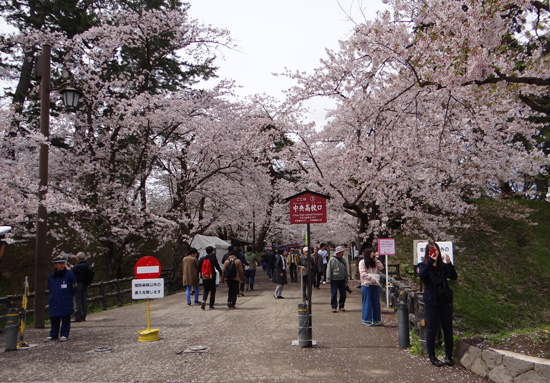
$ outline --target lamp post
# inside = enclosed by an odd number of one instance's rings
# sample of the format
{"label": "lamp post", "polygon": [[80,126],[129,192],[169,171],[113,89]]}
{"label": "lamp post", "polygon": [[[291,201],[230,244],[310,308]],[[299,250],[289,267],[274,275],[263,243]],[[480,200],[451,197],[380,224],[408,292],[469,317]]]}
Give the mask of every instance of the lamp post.
{"label": "lamp post", "polygon": [[[48,257],[47,241],[48,225],[48,213],[46,207],[43,203],[48,189],[48,173],[49,151],[49,115],[50,109],[51,47],[48,43],[42,46],[42,54],[37,57],[36,68],[37,77],[41,78],[39,91],[40,99],[40,131],[46,140],[40,144],[39,159],[39,187],[38,194],[39,200],[36,233],[35,291],[34,304],[34,328],[44,328],[45,310],[45,304],[47,281],[47,276],[50,264]],[[74,88],[66,87],[61,90],[63,97],[63,101],[66,106],[76,107],[81,93]]]}

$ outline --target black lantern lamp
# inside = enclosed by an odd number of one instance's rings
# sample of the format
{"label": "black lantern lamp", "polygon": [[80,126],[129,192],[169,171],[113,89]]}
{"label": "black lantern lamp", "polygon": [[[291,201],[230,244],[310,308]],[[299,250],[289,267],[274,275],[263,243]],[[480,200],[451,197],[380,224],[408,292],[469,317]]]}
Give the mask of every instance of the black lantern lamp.
{"label": "black lantern lamp", "polygon": [[80,91],[73,87],[69,85],[67,85],[60,90],[60,94],[61,93],[64,106],[70,108],[76,108],[78,104],[79,100],[82,95]]}

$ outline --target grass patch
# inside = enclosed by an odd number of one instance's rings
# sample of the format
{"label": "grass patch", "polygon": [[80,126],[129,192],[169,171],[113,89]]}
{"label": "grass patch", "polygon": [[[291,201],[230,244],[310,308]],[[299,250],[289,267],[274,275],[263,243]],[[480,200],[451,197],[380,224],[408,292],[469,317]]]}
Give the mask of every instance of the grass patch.
{"label": "grass patch", "polygon": [[[507,332],[549,328],[550,308],[548,276],[550,269],[550,204],[543,201],[511,200],[500,201],[483,199],[476,202],[478,211],[471,214],[467,221],[469,228],[455,232],[454,251],[458,280],[449,283],[454,292],[454,306],[455,332],[464,337],[473,337],[490,334],[494,334],[496,338],[503,338]],[[405,275],[411,275],[412,239],[424,239],[399,236],[396,240],[397,255],[396,260],[402,265]]]}

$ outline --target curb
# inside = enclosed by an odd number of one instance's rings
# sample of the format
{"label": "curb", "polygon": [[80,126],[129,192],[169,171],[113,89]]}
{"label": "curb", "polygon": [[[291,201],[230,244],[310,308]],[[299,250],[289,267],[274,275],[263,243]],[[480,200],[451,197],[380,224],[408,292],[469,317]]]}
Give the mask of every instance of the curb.
{"label": "curb", "polygon": [[483,349],[470,345],[463,341],[458,341],[456,349],[461,365],[475,374],[495,383],[550,383],[550,360],[520,354],[508,351],[489,348]]}

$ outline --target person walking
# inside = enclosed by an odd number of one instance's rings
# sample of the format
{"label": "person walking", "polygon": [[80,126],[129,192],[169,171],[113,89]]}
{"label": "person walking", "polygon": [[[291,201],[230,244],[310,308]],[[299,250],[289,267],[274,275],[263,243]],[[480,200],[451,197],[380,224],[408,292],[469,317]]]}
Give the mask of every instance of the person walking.
{"label": "person walking", "polygon": [[[308,299],[309,283],[309,279],[314,277],[315,262],[313,256],[308,255],[309,251],[308,247],[304,247],[302,250],[302,254],[298,260],[297,265],[300,271],[302,295],[302,299],[306,300]],[[313,278],[312,281],[313,284]]]}
{"label": "person walking", "polygon": [[194,289],[194,303],[199,305],[199,275],[198,260],[197,258],[199,253],[196,248],[190,248],[187,256],[183,258],[182,263],[182,282],[183,286],[186,286],[186,293],[187,305],[191,305],[191,290]]}
{"label": "person walking", "polygon": [[256,267],[259,266],[259,260],[257,255],[252,251],[252,247],[248,245],[247,250],[244,256],[247,264],[244,271],[245,279],[245,289],[252,291],[254,290],[254,284],[256,271]]}
{"label": "person walking", "polygon": [[316,247],[314,247],[313,250],[314,265],[312,278],[313,284],[314,287],[318,289],[320,288],[320,280],[319,265],[318,263],[319,259],[318,250],[320,250]]}
{"label": "person walking", "polygon": [[90,269],[85,252],[78,252],[76,255],[76,262],[74,266],[68,265],[68,268],[72,271],[76,278],[77,282],[77,290],[74,297],[74,307],[75,309],[74,322],[80,322],[86,320],[88,306],[87,302],[88,292],[87,294],[88,286],[88,277]]}
{"label": "person walking", "polygon": [[326,273],[327,275],[327,267],[329,259],[329,254],[327,250],[327,246],[324,242],[320,244],[320,248],[318,251],[318,256],[321,258],[317,261],[321,263],[318,265],[318,269],[320,274],[323,278],[323,284],[326,284],[327,280]]}
{"label": "person walking", "polygon": [[57,256],[52,261],[55,269],[48,277],[47,285],[50,293],[49,298],[50,329],[49,336],[45,339],[48,341],[59,339],[61,341],[67,341],[70,333],[70,322],[73,311],[73,298],[77,290],[77,280],[73,272],[67,269],[65,257]]}
{"label": "person walking", "polygon": [[[330,283],[331,295],[331,302],[332,312],[336,314],[337,309],[343,312],[345,311],[346,291],[348,280],[348,269],[346,261],[343,259],[344,251],[344,247],[338,246],[335,251],[335,256],[331,257],[327,265],[326,276],[326,282]],[[339,300],[338,297],[338,291],[339,293]]]}
{"label": "person walking", "polygon": [[362,318],[363,324],[367,326],[380,325],[381,319],[380,290],[380,278],[379,271],[383,270],[383,265],[379,259],[379,254],[372,249],[369,245],[363,248],[363,258],[359,263],[359,269],[361,285],[362,301]]}
{"label": "person walking", "polygon": [[239,292],[240,283],[244,282],[244,275],[242,262],[238,258],[238,251],[233,250],[225,262],[221,280],[222,282],[227,281],[228,287],[228,297],[227,304],[230,310],[236,309],[236,303]]}
{"label": "person walking", "polygon": [[266,265],[266,268],[267,274],[270,280],[273,278],[274,270],[274,265],[276,257],[276,256],[270,249],[266,248],[264,254],[263,259]]}
{"label": "person walking", "polygon": [[291,282],[298,282],[297,266],[297,262],[299,258],[299,257],[291,248],[288,252],[287,257],[287,263],[290,276]]}
{"label": "person walking", "polygon": [[274,297],[277,299],[285,299],[282,295],[281,296],[284,285],[287,284],[287,276],[286,272],[287,268],[286,257],[287,252],[284,248],[280,248],[275,256],[274,267],[274,271],[273,275],[272,280],[277,286],[274,293]]}
{"label": "person walking", "polygon": [[217,259],[213,246],[207,246],[205,250],[207,254],[205,256],[201,257],[198,263],[198,268],[200,271],[203,282],[203,297],[201,305],[201,309],[204,311],[208,297],[210,293],[209,308],[214,310],[216,290],[216,271],[218,272],[221,279],[222,270]]}
{"label": "person walking", "polygon": [[[435,366],[440,367],[444,365],[453,365],[453,334],[452,319],[453,309],[452,305],[453,301],[453,293],[448,284],[447,279],[453,280],[457,280],[457,273],[448,255],[445,255],[445,263],[443,260],[439,246],[431,240],[425,248],[425,255],[423,261],[418,264],[419,276],[424,285],[424,290],[423,299],[425,311],[425,318],[427,327],[426,344],[430,361]],[[445,359],[442,361],[435,356],[435,337],[440,327],[443,331],[443,335],[445,347]]]}

